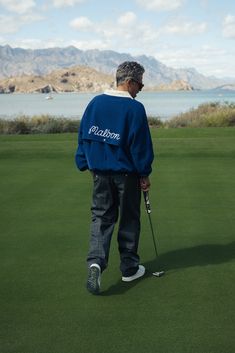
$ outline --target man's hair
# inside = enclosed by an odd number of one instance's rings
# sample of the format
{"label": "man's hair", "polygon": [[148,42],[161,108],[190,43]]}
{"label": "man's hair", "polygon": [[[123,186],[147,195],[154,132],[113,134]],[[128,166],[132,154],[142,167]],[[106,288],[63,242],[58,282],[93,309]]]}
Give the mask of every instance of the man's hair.
{"label": "man's hair", "polygon": [[145,71],[144,67],[138,63],[133,61],[126,61],[124,62],[118,66],[116,73],[116,80],[117,86],[123,83],[129,79],[131,79],[141,82],[143,74]]}

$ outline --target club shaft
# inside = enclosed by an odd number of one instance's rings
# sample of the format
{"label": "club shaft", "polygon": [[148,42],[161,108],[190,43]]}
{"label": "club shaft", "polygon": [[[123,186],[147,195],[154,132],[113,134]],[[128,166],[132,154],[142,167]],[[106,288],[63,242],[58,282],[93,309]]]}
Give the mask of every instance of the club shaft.
{"label": "club shaft", "polygon": [[[151,213],[151,207],[149,199],[148,191],[143,191],[143,193],[145,204],[146,209],[148,216],[149,221],[152,235],[153,242],[156,256],[156,258],[158,258],[158,254],[156,242],[153,226],[150,213]],[[153,273],[153,275],[157,277],[160,277],[164,275],[165,271],[158,271]]]}
{"label": "club shaft", "polygon": [[151,218],[150,213],[148,213],[148,216],[151,230],[153,241],[155,252],[157,258],[158,256],[158,255],[156,243],[154,232]]}
{"label": "club shaft", "polygon": [[148,216],[151,230],[153,242],[155,251],[156,257],[158,257],[158,253],[157,248],[155,236],[152,223],[151,217],[150,212],[151,214],[151,208],[149,198],[148,192],[147,191],[143,191],[144,198],[146,209]]}

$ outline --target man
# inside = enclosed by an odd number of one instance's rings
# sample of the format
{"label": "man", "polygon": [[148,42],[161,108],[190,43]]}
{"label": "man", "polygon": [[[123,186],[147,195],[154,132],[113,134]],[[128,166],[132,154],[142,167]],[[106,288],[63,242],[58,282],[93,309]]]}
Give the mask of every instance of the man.
{"label": "man", "polygon": [[150,186],[149,176],[153,159],[153,148],[145,110],[143,105],[134,99],[143,86],[142,82],[144,69],[139,63],[126,61],[119,66],[116,73],[116,80],[117,86],[116,90],[111,90],[97,96],[88,104],[80,124],[78,149],[76,155],[76,165],[82,171],[89,169],[92,173],[94,185],[93,190],[93,197],[91,210],[92,214],[90,245],[87,259],[88,269],[87,290],[94,294],[99,294],[101,274],[108,265],[110,244],[115,224],[119,217],[118,236],[118,245],[120,256],[120,269],[122,273],[122,280],[127,283],[143,276],[145,272],[145,267],[139,264],[138,248],[140,229],[140,213],[141,189],[147,191]]}

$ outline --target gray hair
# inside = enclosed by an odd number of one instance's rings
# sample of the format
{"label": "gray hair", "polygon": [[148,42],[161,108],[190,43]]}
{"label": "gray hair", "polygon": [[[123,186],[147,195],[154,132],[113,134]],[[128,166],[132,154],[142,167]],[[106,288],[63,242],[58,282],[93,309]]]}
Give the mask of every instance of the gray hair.
{"label": "gray hair", "polygon": [[133,61],[126,61],[124,62],[118,66],[116,73],[116,78],[117,86],[123,83],[129,79],[131,79],[141,82],[143,74],[145,71],[144,67],[138,63]]}

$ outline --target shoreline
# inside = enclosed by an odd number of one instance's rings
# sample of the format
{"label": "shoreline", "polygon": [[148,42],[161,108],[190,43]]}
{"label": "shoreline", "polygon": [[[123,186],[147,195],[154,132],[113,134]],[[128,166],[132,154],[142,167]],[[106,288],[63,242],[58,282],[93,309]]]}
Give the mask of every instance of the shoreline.
{"label": "shoreline", "polygon": [[[195,88],[190,90],[188,89],[170,89],[150,88],[147,87],[140,92],[142,93],[184,93],[205,92],[215,92],[221,93],[226,92],[235,93],[235,87],[233,88],[211,88],[203,89]],[[17,95],[41,95],[45,96],[50,94],[52,95],[69,94],[67,95],[74,94],[93,94],[91,95],[101,94],[105,91],[103,90],[94,91],[84,90],[81,90],[77,91],[63,91],[41,92],[34,91],[28,92],[27,91],[21,92],[17,91],[11,92],[0,92],[0,96]]]}
{"label": "shoreline", "polygon": [[[177,115],[169,119],[164,120],[160,117],[148,115],[148,122],[150,127],[163,128],[178,128],[191,127],[195,128],[210,127],[235,127],[235,103],[226,103],[222,104],[218,102],[199,105],[199,107]],[[35,116],[20,115],[12,119],[6,118],[5,119],[0,117],[0,134],[29,134],[54,133],[77,132],[81,120],[77,117],[73,119],[71,118],[66,118],[62,115],[59,117],[46,114],[33,115]]]}

